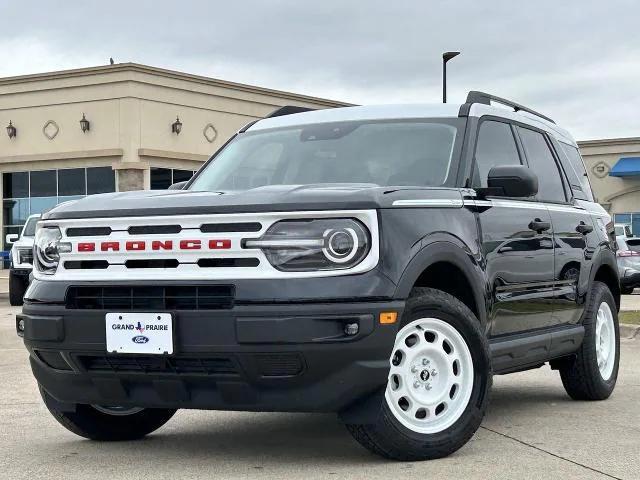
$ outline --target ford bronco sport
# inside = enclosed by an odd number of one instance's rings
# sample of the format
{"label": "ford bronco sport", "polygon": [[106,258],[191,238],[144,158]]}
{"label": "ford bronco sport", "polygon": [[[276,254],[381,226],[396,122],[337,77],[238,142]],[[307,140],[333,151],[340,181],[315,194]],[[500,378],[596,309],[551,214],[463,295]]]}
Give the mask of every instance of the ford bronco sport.
{"label": "ford bronco sport", "polygon": [[611,218],[594,200],[578,149],[570,135],[548,118],[521,105],[480,92],[470,92],[465,104],[348,107],[316,111],[287,106],[243,128],[206,163],[187,184],[166,192],[144,191],[97,195],[53,208],[38,223],[34,254],[34,278],[17,319],[44,402],[55,418],[70,431],[93,440],[124,440],[142,437],[166,423],[178,408],[256,411],[337,412],[357,441],[378,455],[406,461],[446,456],[463,446],[478,428],[487,407],[492,376],[536,368],[548,363],[558,372],[568,395],[577,400],[603,400],[614,391],[619,365],[618,313],[620,296]]}

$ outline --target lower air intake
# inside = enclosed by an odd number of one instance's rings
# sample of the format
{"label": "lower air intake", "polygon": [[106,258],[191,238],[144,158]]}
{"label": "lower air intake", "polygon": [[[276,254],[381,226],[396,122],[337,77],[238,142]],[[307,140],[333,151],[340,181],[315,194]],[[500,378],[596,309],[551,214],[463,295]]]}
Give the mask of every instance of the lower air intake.
{"label": "lower air intake", "polygon": [[129,287],[109,286],[73,286],[68,289],[66,300],[66,309],[87,309],[129,311],[172,310],[210,310],[231,309],[234,303],[235,289],[230,285],[203,285],[181,286],[133,286]]}

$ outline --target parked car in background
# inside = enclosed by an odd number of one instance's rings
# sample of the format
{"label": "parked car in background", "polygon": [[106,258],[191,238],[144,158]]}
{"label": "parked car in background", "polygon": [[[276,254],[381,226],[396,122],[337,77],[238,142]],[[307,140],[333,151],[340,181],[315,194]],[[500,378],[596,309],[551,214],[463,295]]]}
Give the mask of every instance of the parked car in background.
{"label": "parked car in background", "polygon": [[626,294],[631,294],[635,288],[640,288],[640,238],[628,238],[623,235],[616,236],[617,248],[617,254],[616,252],[621,288],[621,293]]}
{"label": "parked car in background", "polygon": [[616,237],[621,236],[628,238],[632,237],[633,235],[632,236],[631,226],[627,224],[615,224],[615,233]]}
{"label": "parked car in background", "polygon": [[24,226],[20,234],[8,234],[6,237],[6,243],[13,243],[10,253],[9,295],[10,303],[13,306],[19,306],[23,304],[23,297],[29,284],[29,280],[33,264],[33,248],[36,225],[40,217],[40,214],[30,216]]}

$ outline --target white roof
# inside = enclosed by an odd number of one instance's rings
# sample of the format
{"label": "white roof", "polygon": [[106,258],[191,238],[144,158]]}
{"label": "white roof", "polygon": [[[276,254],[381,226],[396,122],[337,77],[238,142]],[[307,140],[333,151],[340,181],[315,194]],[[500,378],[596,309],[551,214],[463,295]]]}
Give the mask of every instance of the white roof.
{"label": "white roof", "polygon": [[[274,128],[291,127],[322,123],[353,121],[432,118],[458,118],[461,104],[448,103],[446,104],[415,104],[373,105],[335,108],[324,109],[263,119],[257,122],[247,130],[252,132]],[[575,142],[569,133],[555,124],[535,115],[522,111],[515,112],[511,109],[475,103],[470,109],[469,116],[478,117],[490,115],[506,118],[530,125],[546,131],[558,140],[576,146]]]}

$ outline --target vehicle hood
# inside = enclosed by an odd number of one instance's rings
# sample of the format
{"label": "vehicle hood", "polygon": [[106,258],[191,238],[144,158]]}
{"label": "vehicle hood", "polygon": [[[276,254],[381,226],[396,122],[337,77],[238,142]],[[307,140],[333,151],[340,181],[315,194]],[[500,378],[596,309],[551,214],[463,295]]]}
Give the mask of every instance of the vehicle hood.
{"label": "vehicle hood", "polygon": [[34,243],[34,237],[29,237],[21,236],[17,241],[12,244],[12,248],[32,248]]}
{"label": "vehicle hood", "polygon": [[442,188],[394,187],[381,187],[369,184],[322,184],[320,185],[280,185],[260,187],[244,191],[222,192],[208,192],[185,190],[145,191],[122,192],[89,196],[79,200],[61,204],[42,215],[42,220],[55,219],[107,217],[168,215],[235,213],[359,209],[374,209],[391,207],[396,200],[419,199],[447,199],[462,200],[460,189]]}

